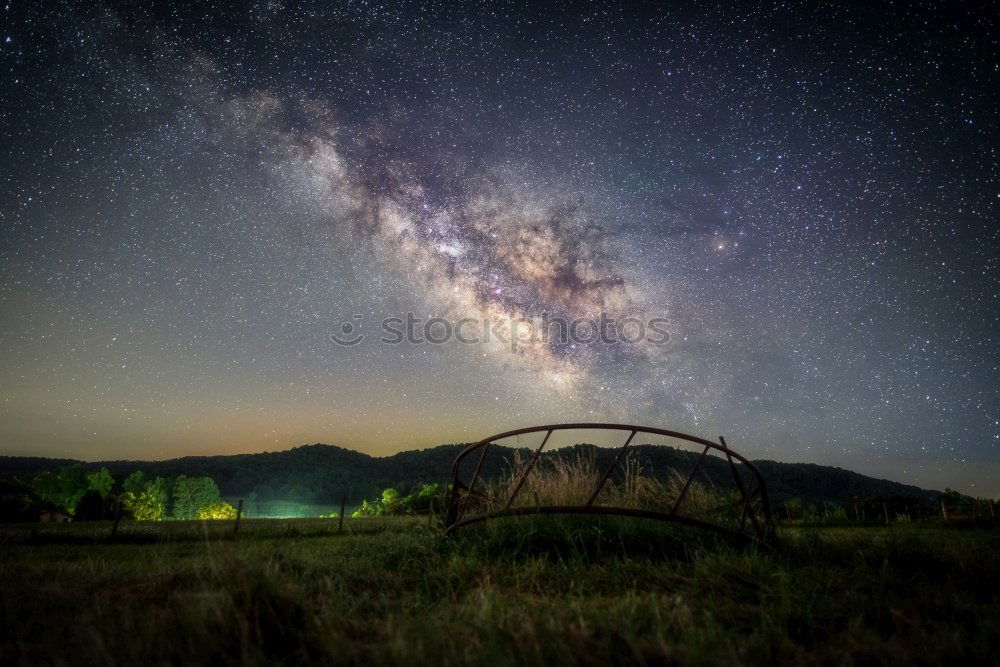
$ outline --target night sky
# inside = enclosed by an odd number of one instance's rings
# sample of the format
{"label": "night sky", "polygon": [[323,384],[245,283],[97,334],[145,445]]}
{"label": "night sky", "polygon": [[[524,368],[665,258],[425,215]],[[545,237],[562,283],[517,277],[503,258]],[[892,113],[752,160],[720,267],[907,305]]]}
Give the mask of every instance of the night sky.
{"label": "night sky", "polygon": [[[990,496],[1000,493],[998,234],[998,26],[987,5],[830,3],[563,6],[441,3],[257,3],[252,8],[190,3],[145,10],[9,1],[0,33],[0,179],[0,452],[94,460],[283,450],[306,442],[328,442],[376,454],[481,438],[495,431],[549,422],[624,421],[718,436],[751,457],[831,464],[911,483]],[[666,343],[574,344],[546,341],[390,345],[380,340],[380,321],[409,313],[425,319],[660,318]],[[345,321],[366,338],[352,347],[335,344]]]}

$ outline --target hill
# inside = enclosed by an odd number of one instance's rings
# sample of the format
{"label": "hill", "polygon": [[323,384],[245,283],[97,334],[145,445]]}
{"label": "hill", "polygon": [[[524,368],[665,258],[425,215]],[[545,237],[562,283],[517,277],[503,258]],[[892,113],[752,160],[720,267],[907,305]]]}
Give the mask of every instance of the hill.
{"label": "hill", "polygon": [[[135,470],[167,477],[180,475],[213,477],[224,496],[317,503],[335,503],[344,495],[351,502],[375,498],[382,488],[394,487],[406,493],[424,482],[448,482],[453,459],[465,445],[451,444],[379,457],[332,445],[316,444],[300,446],[287,451],[237,455],[188,457],[159,461],[117,461],[83,462],[70,459],[0,456],[0,476],[29,479],[39,472],[82,462],[86,468],[106,467],[119,482]],[[847,506],[852,497],[905,496],[932,503],[941,493],[829,466],[761,460],[754,462],[765,478],[771,498],[776,502],[796,496],[808,502],[833,501]],[[639,445],[633,451],[645,473],[665,479],[674,469],[691,470],[697,454],[663,445]],[[733,488],[731,471],[723,459],[707,457],[702,481],[726,490]],[[548,452],[547,456],[593,456],[599,468],[610,464],[615,451],[583,444]],[[495,445],[495,454],[488,457],[482,472],[485,479],[495,479],[512,461],[515,449]]]}

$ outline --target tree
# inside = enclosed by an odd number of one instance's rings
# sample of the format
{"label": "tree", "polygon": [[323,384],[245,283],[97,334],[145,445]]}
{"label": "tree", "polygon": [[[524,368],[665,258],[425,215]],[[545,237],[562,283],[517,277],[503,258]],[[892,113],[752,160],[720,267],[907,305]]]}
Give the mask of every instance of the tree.
{"label": "tree", "polygon": [[73,512],[85,493],[91,488],[87,472],[81,464],[74,464],[60,469],[58,473],[44,472],[36,477],[33,483],[35,491],[41,499]]}
{"label": "tree", "polygon": [[124,481],[122,485],[123,492],[131,492],[135,494],[141,493],[144,489],[146,482],[146,477],[144,471],[138,470],[130,474]]}
{"label": "tree", "polygon": [[37,521],[42,512],[51,508],[50,504],[41,500],[30,486],[15,478],[0,479],[0,522]]}
{"label": "tree", "polygon": [[96,491],[103,499],[107,497],[114,485],[114,480],[110,473],[106,467],[102,467],[97,471],[86,475],[88,490]]}
{"label": "tree", "polygon": [[73,512],[87,491],[94,491],[103,499],[107,497],[114,485],[114,480],[107,468],[103,467],[93,472],[88,473],[82,464],[74,464],[60,469],[57,473],[44,472],[35,477],[32,486],[38,497],[47,502]]}
{"label": "tree", "polygon": [[143,489],[143,493],[149,494],[151,498],[159,507],[161,511],[161,516],[166,514],[170,493],[170,488],[169,481],[162,477],[157,477],[146,482]]}
{"label": "tree", "polygon": [[60,491],[66,508],[72,511],[74,511],[84,495],[89,489],[89,481],[85,470],[81,464],[75,464],[61,469],[59,473]]}
{"label": "tree", "polygon": [[62,498],[60,487],[60,482],[58,474],[50,471],[45,471],[36,476],[32,482],[32,490],[38,497],[47,502],[63,507]]}
{"label": "tree", "polygon": [[140,521],[158,520],[162,518],[163,510],[162,506],[155,502],[148,494],[142,493],[138,495],[131,491],[124,491],[119,498],[122,504],[123,508],[132,519]]}
{"label": "tree", "polygon": [[77,506],[90,487],[87,477],[87,472],[81,464],[75,464],[61,469],[59,475],[60,485],[60,489],[65,507],[71,511],[75,511]]}
{"label": "tree", "polygon": [[200,509],[219,500],[219,490],[212,477],[191,478],[181,475],[174,481],[173,496],[173,516],[178,519],[192,519],[196,517]]}
{"label": "tree", "polygon": [[353,513],[353,517],[426,513],[432,510],[435,498],[440,496],[447,487],[437,483],[421,485],[420,490],[403,497],[396,488],[390,487],[383,490],[380,495],[380,500],[373,502],[363,501],[361,506]]}
{"label": "tree", "polygon": [[382,491],[381,498],[381,513],[388,514],[396,514],[401,508],[401,496],[398,490],[394,488],[387,488]]}
{"label": "tree", "polygon": [[435,498],[442,497],[444,486],[438,483],[432,483],[430,484],[424,484],[420,490],[415,496],[411,495],[410,498],[414,498],[411,504],[411,511],[415,513],[421,513],[430,512],[434,507]]}
{"label": "tree", "polygon": [[238,511],[232,505],[227,502],[221,500],[201,507],[197,510],[196,518],[201,519],[234,519]]}
{"label": "tree", "polygon": [[407,514],[422,514],[430,512],[434,508],[435,498],[442,496],[443,485],[436,483],[430,484],[422,484],[420,490],[403,498],[400,503],[398,513]]}
{"label": "tree", "polygon": [[366,500],[362,500],[362,504],[352,515],[353,519],[366,516],[374,516],[380,514],[380,508],[378,503],[370,503]]}
{"label": "tree", "polygon": [[128,477],[123,485],[124,490],[121,496],[121,500],[124,508],[136,521],[161,520],[165,515],[168,496],[166,479],[159,477],[147,481],[142,471],[137,471]]}

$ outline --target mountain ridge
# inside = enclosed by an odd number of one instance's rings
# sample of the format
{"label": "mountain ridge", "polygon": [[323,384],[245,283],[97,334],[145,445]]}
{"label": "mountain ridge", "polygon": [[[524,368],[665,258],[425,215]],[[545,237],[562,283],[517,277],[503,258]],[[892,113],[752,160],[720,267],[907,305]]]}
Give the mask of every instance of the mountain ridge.
{"label": "mountain ridge", "polygon": [[[383,488],[393,487],[405,492],[423,483],[449,481],[453,460],[466,444],[445,444],[378,457],[335,445],[316,443],[300,445],[284,451],[208,456],[188,456],[157,461],[123,459],[92,462],[42,457],[0,456],[0,477],[32,478],[37,473],[79,463],[89,469],[106,467],[119,482],[135,470],[166,477],[180,475],[214,477],[224,496],[290,500],[305,502],[334,502],[345,496],[350,501],[375,498]],[[771,499],[776,502],[796,496],[812,502],[849,503],[852,497],[905,496],[929,503],[937,500],[940,492],[831,466],[809,463],[787,463],[763,459],[752,462],[765,478]],[[663,479],[677,470],[691,470],[698,454],[665,445],[636,445],[631,449],[644,473]],[[706,457],[701,480],[726,491],[733,486],[732,472],[723,458]],[[610,465],[616,450],[581,444],[546,452],[547,456],[591,455],[599,467]],[[513,462],[515,448],[496,445],[483,470],[484,479],[495,479]]]}

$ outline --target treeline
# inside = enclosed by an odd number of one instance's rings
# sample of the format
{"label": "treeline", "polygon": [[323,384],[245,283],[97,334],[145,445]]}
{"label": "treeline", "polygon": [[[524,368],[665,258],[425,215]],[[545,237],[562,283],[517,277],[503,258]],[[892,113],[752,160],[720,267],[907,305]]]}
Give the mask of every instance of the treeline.
{"label": "treeline", "polygon": [[396,488],[387,488],[382,491],[378,500],[370,502],[366,499],[362,501],[361,506],[352,514],[354,518],[369,516],[392,515],[405,515],[426,514],[440,510],[443,506],[448,485],[432,483],[420,485],[419,490],[407,495],[402,495]]}
{"label": "treeline", "polygon": [[236,517],[236,509],[220,499],[219,486],[208,476],[192,477],[180,475],[174,477],[152,476],[141,470],[134,471],[118,483],[106,467],[90,471],[80,464],[73,464],[54,471],[42,471],[27,484],[15,478],[3,480],[0,486],[0,521],[36,521],[40,519],[55,520],[96,520],[118,518],[152,521],[167,519],[223,519]]}
{"label": "treeline", "polygon": [[951,489],[947,489],[935,502],[911,496],[894,495],[854,497],[847,507],[835,501],[812,502],[796,497],[785,499],[777,504],[774,511],[776,520],[784,523],[806,525],[876,525],[930,519],[941,519],[945,521],[975,521],[984,520],[995,521],[1000,515],[1000,501],[969,496]]}
{"label": "treeline", "polygon": [[[419,451],[408,451],[385,457],[376,457],[339,447],[319,444],[303,446],[281,452],[220,456],[188,457],[163,461],[108,461],[84,465],[90,473],[105,467],[115,478],[124,479],[138,468],[152,477],[211,477],[217,484],[223,497],[242,498],[252,503],[276,501],[335,505],[345,498],[353,506],[365,499],[380,498],[381,489],[394,488],[406,496],[420,490],[419,481],[445,483],[450,480],[452,463],[463,445],[446,445]],[[836,502],[850,514],[853,499],[900,496],[920,499],[930,505],[936,505],[940,492],[878,479],[830,466],[754,461],[767,484],[768,493],[775,506],[790,498],[800,498],[821,513],[825,502]],[[690,471],[699,460],[699,453],[667,446],[637,444],[630,449],[644,474],[667,481],[678,471]],[[73,461],[0,456],[0,475],[32,479],[41,468],[57,471]],[[724,492],[735,491],[733,475],[725,458],[707,456],[697,481]],[[488,483],[500,478],[511,468],[516,450],[496,444],[484,461],[480,477]],[[596,465],[602,468],[612,463],[618,450],[583,444],[543,453],[544,458],[571,458],[592,453]],[[466,457],[464,473],[471,474],[478,461],[477,457]]]}

